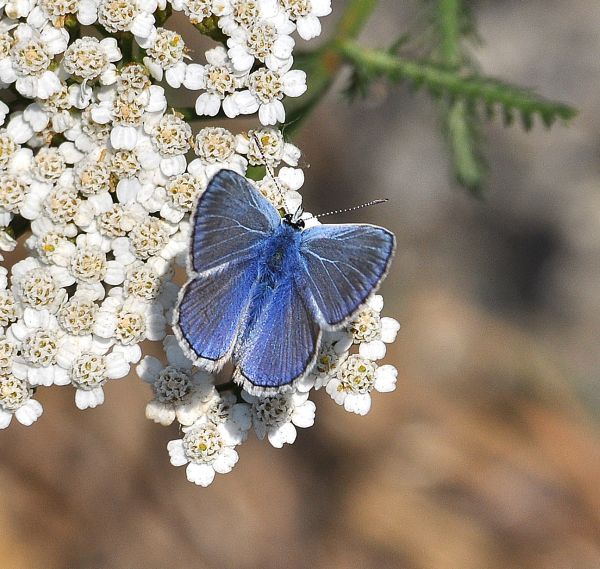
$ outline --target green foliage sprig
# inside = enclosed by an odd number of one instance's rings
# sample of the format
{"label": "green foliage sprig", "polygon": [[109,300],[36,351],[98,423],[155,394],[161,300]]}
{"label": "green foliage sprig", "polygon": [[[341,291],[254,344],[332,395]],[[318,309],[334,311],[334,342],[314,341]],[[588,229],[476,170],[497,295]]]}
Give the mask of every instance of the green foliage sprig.
{"label": "green foliage sprig", "polygon": [[308,91],[288,114],[288,132],[294,132],[331,86],[338,72],[346,65],[351,65],[353,72],[347,93],[353,97],[366,95],[374,81],[385,80],[392,84],[406,83],[413,89],[426,89],[434,98],[440,109],[444,132],[448,141],[456,178],[462,186],[474,193],[480,192],[483,186],[486,169],[483,159],[481,127],[483,119],[501,115],[506,126],[511,125],[518,116],[527,131],[534,125],[536,117],[548,128],[559,119],[566,121],[576,116],[576,111],[569,105],[549,100],[529,90],[478,72],[464,47],[464,41],[476,35],[476,30],[472,15],[461,0],[447,0],[427,1],[434,30],[434,42],[426,58],[416,58],[401,54],[407,35],[388,49],[367,49],[357,42],[356,38],[377,4],[376,0],[350,0],[334,37],[318,52],[305,54],[299,63],[308,73],[310,81]]}
{"label": "green foliage sprig", "polygon": [[435,97],[447,96],[450,100],[463,99],[472,105],[483,104],[488,116],[494,116],[496,108],[500,108],[507,124],[512,123],[515,112],[520,113],[524,126],[528,129],[532,127],[534,115],[538,115],[548,127],[558,118],[571,119],[576,112],[567,105],[547,100],[526,89],[516,87],[497,79],[483,76],[456,68],[449,68],[432,61],[416,61],[405,59],[384,50],[366,49],[355,42],[343,42],[337,49],[362,77],[359,83],[370,84],[374,78],[384,77],[393,82],[404,80],[416,88],[424,87]]}

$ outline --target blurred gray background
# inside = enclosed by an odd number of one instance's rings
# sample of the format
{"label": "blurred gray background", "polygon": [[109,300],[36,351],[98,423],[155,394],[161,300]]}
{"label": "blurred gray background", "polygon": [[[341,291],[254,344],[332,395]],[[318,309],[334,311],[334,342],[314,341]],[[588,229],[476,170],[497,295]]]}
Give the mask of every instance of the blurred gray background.
{"label": "blurred gray background", "polygon": [[[376,222],[396,232],[399,252],[383,289],[388,313],[404,326],[388,360],[400,370],[397,392],[374,397],[372,413],[362,418],[348,415],[319,391],[316,427],[300,433],[296,445],[279,450],[253,440],[241,447],[239,465],[205,490],[186,483],[184,470],[169,466],[165,445],[178,432],[146,422],[143,411],[150,391],[134,378],[108,386],[106,405],[83,413],[74,408],[71,389],[41,391],[45,412],[38,425],[28,429],[15,425],[0,435],[0,566],[8,568],[147,569],[163,568],[540,569],[600,569],[600,355],[598,347],[600,327],[600,4],[593,0],[480,1],[473,4],[483,44],[476,52],[482,70],[576,106],[581,112],[569,127],[537,128],[529,134],[492,123],[485,125],[490,170],[487,197],[476,201],[454,186],[435,108],[425,94],[409,95],[406,90],[377,88],[368,100],[350,106],[332,93],[306,124],[298,139],[306,165],[305,206],[313,212],[334,209],[385,196],[391,203],[344,216],[344,220]],[[383,0],[361,40],[379,48],[407,29],[417,14],[418,1]],[[345,2],[336,0],[324,34],[335,22]]]}

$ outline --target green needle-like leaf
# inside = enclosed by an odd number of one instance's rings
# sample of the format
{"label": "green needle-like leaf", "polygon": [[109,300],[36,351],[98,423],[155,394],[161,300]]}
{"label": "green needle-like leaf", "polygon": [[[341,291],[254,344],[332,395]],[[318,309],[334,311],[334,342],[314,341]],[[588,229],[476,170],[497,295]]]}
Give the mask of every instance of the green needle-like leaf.
{"label": "green needle-like leaf", "polygon": [[418,88],[424,87],[435,96],[446,95],[450,100],[465,99],[473,103],[480,103],[487,108],[500,107],[507,117],[512,117],[515,110],[519,112],[523,118],[532,119],[534,115],[539,115],[546,124],[550,124],[557,119],[569,120],[577,114],[574,108],[562,103],[548,100],[528,90],[510,85],[497,79],[485,77],[477,74],[447,67],[431,61],[421,61],[411,60],[394,55],[385,50],[367,49],[351,41],[340,43],[338,50],[343,56],[364,74],[371,77],[385,77],[394,82],[406,81]]}

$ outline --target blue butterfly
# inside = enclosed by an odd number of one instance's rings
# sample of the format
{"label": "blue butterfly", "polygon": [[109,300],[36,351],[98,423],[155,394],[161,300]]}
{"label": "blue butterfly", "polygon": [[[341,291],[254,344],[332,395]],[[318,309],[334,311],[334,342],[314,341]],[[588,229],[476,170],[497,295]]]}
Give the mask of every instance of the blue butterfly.
{"label": "blue butterfly", "polygon": [[221,170],[213,178],[200,198],[192,218],[193,227],[188,271],[190,277],[180,293],[174,319],[175,334],[193,362],[209,371],[216,371],[231,358],[235,364],[234,379],[252,394],[269,395],[279,392],[310,371],[317,357],[322,331],[339,329],[358,311],[384,278],[394,252],[395,239],[392,233],[380,227],[363,224],[319,225],[305,229],[300,210],[282,218],[274,207],[242,176],[230,170]]}

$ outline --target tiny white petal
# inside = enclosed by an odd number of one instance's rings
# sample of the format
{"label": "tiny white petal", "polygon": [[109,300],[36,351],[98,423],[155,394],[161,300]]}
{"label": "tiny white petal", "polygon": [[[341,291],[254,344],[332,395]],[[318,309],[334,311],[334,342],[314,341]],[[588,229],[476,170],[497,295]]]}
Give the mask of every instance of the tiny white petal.
{"label": "tiny white petal", "polygon": [[167,445],[168,452],[170,457],[170,461],[173,466],[182,466],[188,463],[188,459],[185,453],[183,442],[184,441],[180,439],[170,441]]}
{"label": "tiny white petal", "polygon": [[321,24],[318,18],[314,15],[306,15],[298,18],[297,23],[297,29],[298,33],[302,39],[307,40],[313,39],[321,34]]}
{"label": "tiny white petal", "polygon": [[42,415],[43,409],[41,404],[37,401],[31,399],[24,405],[15,411],[15,415],[16,419],[22,424],[26,426],[30,426]]}
{"label": "tiny white petal", "polygon": [[283,90],[286,95],[292,97],[299,97],[307,90],[306,73],[301,70],[291,70],[283,76]]}
{"label": "tiny white petal", "polygon": [[386,343],[392,343],[395,341],[397,334],[400,329],[400,323],[393,318],[387,317],[381,317],[381,340]]}
{"label": "tiny white petal", "polygon": [[218,473],[223,474],[230,472],[238,461],[238,453],[234,449],[228,448],[224,448],[214,462],[213,465],[214,470]]}
{"label": "tiny white petal", "polygon": [[28,379],[31,385],[36,386],[44,386],[48,387],[54,384],[54,367],[50,366],[48,367],[42,367],[38,368],[34,367],[29,368],[28,373]]}
{"label": "tiny white petal", "polygon": [[307,401],[295,409],[292,417],[293,423],[297,426],[301,428],[306,428],[311,427],[314,423],[315,418],[316,406],[313,401]]}
{"label": "tiny white petal", "polygon": [[377,368],[375,376],[374,388],[380,392],[390,392],[395,390],[397,379],[397,369],[391,365],[387,364]]}
{"label": "tiny white petal", "polygon": [[296,438],[297,434],[296,428],[291,422],[287,422],[273,429],[270,429],[267,434],[269,442],[276,448],[282,448],[285,443],[293,444]]}
{"label": "tiny white petal", "polygon": [[54,370],[54,385],[61,386],[67,385],[72,382],[68,370],[61,367],[56,366]]}
{"label": "tiny white petal", "polygon": [[122,264],[115,260],[107,261],[107,270],[104,279],[105,282],[110,285],[116,285],[120,284],[124,281],[125,275],[125,270]]}
{"label": "tiny white petal", "polygon": [[221,104],[221,100],[216,94],[204,93],[198,97],[196,101],[195,106],[196,113],[200,116],[215,116],[218,114]]}
{"label": "tiny white petal", "polygon": [[[259,111],[259,119],[261,123],[266,126],[269,125],[275,125],[279,120],[280,112],[283,108],[281,101],[276,100],[266,104],[261,104]],[[285,114],[283,119],[285,121]]]}
{"label": "tiny white petal", "polygon": [[183,83],[186,76],[186,64],[183,62],[179,62],[165,71],[165,78],[167,82],[171,87],[175,88],[179,88]]}
{"label": "tiny white petal", "polygon": [[383,297],[384,296],[380,295],[375,294],[377,295],[373,295],[367,300],[367,305],[371,308],[376,312],[380,313],[383,309],[384,305]]}
{"label": "tiny white petal", "polygon": [[154,11],[142,11],[135,17],[132,23],[130,30],[132,34],[140,38],[148,38],[155,29],[154,26],[155,21],[152,12]]}
{"label": "tiny white petal", "polygon": [[184,155],[178,155],[167,158],[163,158],[160,163],[160,169],[166,176],[170,177],[178,175],[185,172],[187,164],[186,159]]}
{"label": "tiny white petal", "polygon": [[291,191],[295,191],[302,187],[305,179],[303,170],[299,168],[293,168],[285,166],[279,169],[278,176],[277,176],[282,183]]}
{"label": "tiny white petal", "polygon": [[202,464],[190,463],[186,468],[186,474],[188,481],[192,482],[203,487],[207,487],[213,482],[215,475],[215,470],[210,466],[206,464]]}
{"label": "tiny white petal", "polygon": [[203,65],[197,64],[192,63],[187,65],[185,73],[185,77],[183,83],[185,87],[190,90],[198,90],[204,88],[205,84],[205,68]]}
{"label": "tiny white petal", "polygon": [[110,139],[111,143],[115,149],[132,150],[135,148],[138,138],[138,131],[137,127],[117,125],[112,130],[110,134]]}
{"label": "tiny white petal", "polygon": [[371,396],[367,393],[365,394],[348,394],[344,401],[344,408],[346,411],[354,413],[360,415],[365,415],[369,412],[371,405]]}
{"label": "tiny white petal", "polygon": [[30,104],[23,112],[23,117],[31,126],[35,132],[40,132],[46,128],[49,123],[49,115],[41,107],[38,103]]}
{"label": "tiny white petal", "polygon": [[5,410],[0,408],[0,429],[4,429],[8,427],[10,424],[12,420],[13,415]]}
{"label": "tiny white petal", "polygon": [[240,91],[229,97],[234,100],[234,102],[239,114],[252,114],[256,112],[259,108],[259,102],[257,98],[248,90],[243,90],[245,91]]}
{"label": "tiny white petal", "polygon": [[32,127],[24,118],[22,113],[13,115],[7,125],[7,132],[16,144],[22,144],[28,141],[33,136],[34,132]]}
{"label": "tiny white petal", "polygon": [[384,358],[386,353],[386,347],[384,343],[380,340],[374,340],[370,342],[364,342],[359,345],[359,351],[360,355],[370,360],[375,361],[379,360]]}
{"label": "tiny white petal", "polygon": [[118,46],[116,38],[108,37],[101,40],[100,43],[109,61],[114,62],[120,60],[122,56],[121,52]]}
{"label": "tiny white petal", "polygon": [[[173,407],[169,407],[155,400],[151,400],[146,406],[145,413],[146,418],[164,426],[168,426],[172,424],[176,417],[176,413]],[[186,463],[187,459],[184,458],[185,461],[180,464],[175,464],[175,466],[180,466]]]}
{"label": "tiny white petal", "polygon": [[331,0],[311,0],[312,12],[315,16],[321,17],[329,15],[332,11],[331,4]]}
{"label": "tiny white petal", "polygon": [[154,383],[158,377],[164,366],[155,356],[145,356],[137,366],[136,371],[137,375],[144,381],[150,384]]}
{"label": "tiny white petal", "polygon": [[118,379],[124,377],[129,373],[130,365],[125,359],[122,353],[114,351],[106,356],[106,374],[109,379]]}
{"label": "tiny white petal", "polygon": [[87,390],[77,389],[75,395],[75,401],[76,405],[81,411],[89,408],[94,408],[104,403],[104,393],[102,388],[99,387],[91,390]]}

